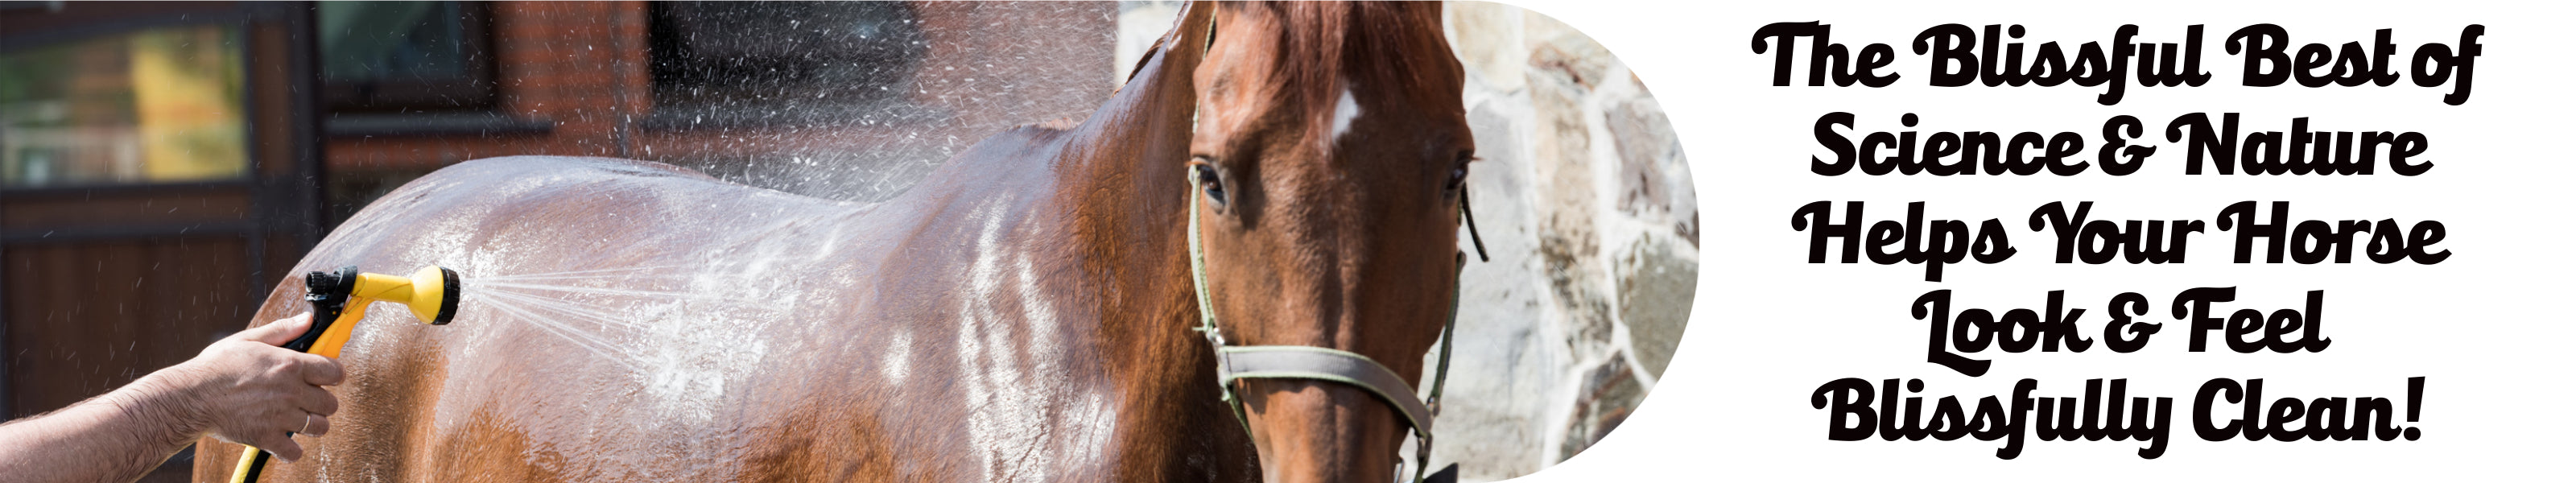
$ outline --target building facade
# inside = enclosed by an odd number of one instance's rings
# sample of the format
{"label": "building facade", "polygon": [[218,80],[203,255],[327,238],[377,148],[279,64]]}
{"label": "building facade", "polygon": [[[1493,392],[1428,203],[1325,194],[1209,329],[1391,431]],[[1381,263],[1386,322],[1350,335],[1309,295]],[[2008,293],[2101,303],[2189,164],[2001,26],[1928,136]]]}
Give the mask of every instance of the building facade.
{"label": "building facade", "polygon": [[[474,159],[527,155],[608,156],[668,162],[756,186],[827,198],[869,200],[893,196],[978,138],[1012,125],[1085,115],[1111,94],[1117,6],[1111,3],[639,2],[10,2],[0,2],[0,249],[0,413],[14,419],[57,409],[193,356],[207,343],[240,328],[307,250],[377,196],[439,168]],[[185,452],[146,480],[185,481]]]}

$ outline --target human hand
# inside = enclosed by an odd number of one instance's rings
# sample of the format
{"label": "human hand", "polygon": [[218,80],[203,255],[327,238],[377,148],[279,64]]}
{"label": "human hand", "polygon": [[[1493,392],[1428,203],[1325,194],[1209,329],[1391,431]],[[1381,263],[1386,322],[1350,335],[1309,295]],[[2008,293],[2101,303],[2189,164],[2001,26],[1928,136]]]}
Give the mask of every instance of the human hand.
{"label": "human hand", "polygon": [[329,432],[328,416],[337,411],[336,396],[319,386],[339,384],[345,377],[340,366],[330,358],[279,348],[313,327],[310,312],[243,331],[213,343],[195,358],[180,365],[192,412],[206,432],[224,441],[255,446],[291,463],[302,456],[302,449],[292,438],[293,434],[321,435]]}

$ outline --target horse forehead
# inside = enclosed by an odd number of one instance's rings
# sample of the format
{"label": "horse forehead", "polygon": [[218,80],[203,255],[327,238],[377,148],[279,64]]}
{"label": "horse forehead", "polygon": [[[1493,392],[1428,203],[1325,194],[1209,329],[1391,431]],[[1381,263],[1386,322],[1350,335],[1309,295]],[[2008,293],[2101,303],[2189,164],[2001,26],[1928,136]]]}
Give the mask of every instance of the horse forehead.
{"label": "horse forehead", "polygon": [[1365,111],[1357,103],[1351,81],[1346,80],[1337,88],[1339,94],[1331,115],[1330,130],[1327,139],[1331,142],[1338,143],[1350,134],[1350,129],[1355,120]]}

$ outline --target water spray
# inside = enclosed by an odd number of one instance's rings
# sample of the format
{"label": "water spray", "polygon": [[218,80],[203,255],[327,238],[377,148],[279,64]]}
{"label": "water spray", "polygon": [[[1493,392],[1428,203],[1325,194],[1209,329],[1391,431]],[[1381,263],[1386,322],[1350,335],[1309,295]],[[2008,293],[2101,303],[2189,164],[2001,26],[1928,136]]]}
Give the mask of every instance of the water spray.
{"label": "water spray", "polygon": [[[345,266],[332,273],[310,272],[306,275],[306,301],[312,304],[314,326],[282,347],[336,359],[371,303],[381,301],[405,305],[421,321],[430,325],[445,325],[453,320],[461,293],[460,277],[454,271],[432,265],[423,267],[408,277],[358,272],[356,266]],[[249,447],[237,466],[232,482],[241,483],[256,481],[269,456],[265,451]]]}

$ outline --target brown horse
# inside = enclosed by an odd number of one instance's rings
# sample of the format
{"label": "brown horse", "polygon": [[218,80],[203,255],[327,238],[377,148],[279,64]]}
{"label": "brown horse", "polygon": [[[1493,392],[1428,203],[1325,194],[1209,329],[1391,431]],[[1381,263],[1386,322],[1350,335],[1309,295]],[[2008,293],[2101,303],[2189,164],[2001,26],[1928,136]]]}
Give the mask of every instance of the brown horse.
{"label": "brown horse", "polygon": [[[305,438],[306,459],[269,466],[267,481],[1251,481],[1390,479],[1405,426],[1387,404],[1349,386],[1289,380],[1240,382],[1248,425],[1221,399],[1211,346],[1188,328],[1201,322],[1191,277],[1188,215],[1199,209],[1212,309],[1238,343],[1326,346],[1363,354],[1421,384],[1421,356],[1436,342],[1454,283],[1458,192],[1471,144],[1460,104],[1460,70],[1442,38],[1437,4],[1194,4],[1109,104],[1072,128],[1020,127],[981,142],[899,198],[873,205],[826,201],[736,185],[660,164],[600,158],[516,157],[465,162],[410,183],[368,207],[313,250],[295,273],[346,265],[387,272],[436,263],[467,275],[463,303],[450,326],[417,326],[391,307],[367,317],[343,353],[342,405],[327,436]],[[201,441],[197,479],[222,481],[242,447]],[[255,320],[267,321],[303,310],[300,284],[280,284]]]}

